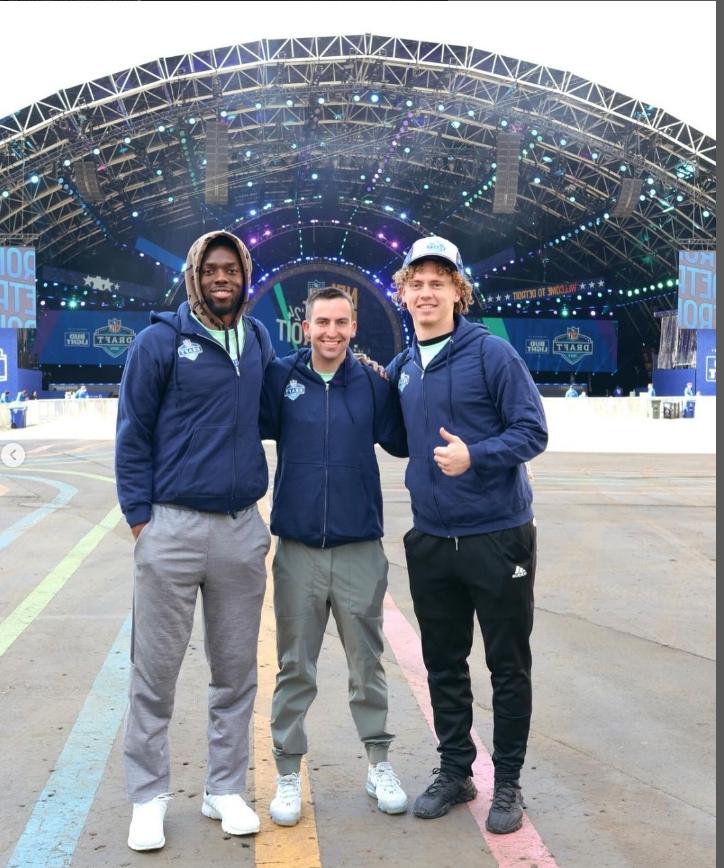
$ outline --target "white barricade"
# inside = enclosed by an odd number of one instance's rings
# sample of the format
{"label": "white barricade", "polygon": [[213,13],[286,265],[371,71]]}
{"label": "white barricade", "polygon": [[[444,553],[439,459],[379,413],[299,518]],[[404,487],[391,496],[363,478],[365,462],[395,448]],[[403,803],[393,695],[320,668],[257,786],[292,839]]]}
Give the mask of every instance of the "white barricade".
{"label": "white barricade", "polygon": [[[549,450],[560,452],[693,453],[715,453],[715,418],[716,398],[697,396],[694,418],[663,418],[663,406],[666,401],[682,402],[680,397],[661,397],[659,418],[653,418],[651,399],[647,396],[612,398],[543,398],[549,429]],[[27,408],[26,429],[10,429],[10,409],[18,404],[0,405],[0,439],[113,439],[118,399],[94,399],[72,399],[27,401],[23,404]]]}

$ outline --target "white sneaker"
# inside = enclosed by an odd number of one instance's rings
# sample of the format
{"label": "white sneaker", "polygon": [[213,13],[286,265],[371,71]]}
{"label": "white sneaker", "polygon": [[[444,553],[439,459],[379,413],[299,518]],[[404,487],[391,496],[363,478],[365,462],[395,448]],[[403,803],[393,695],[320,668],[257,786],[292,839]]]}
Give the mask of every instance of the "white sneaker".
{"label": "white sneaker", "polygon": [[221,821],[222,830],[226,833],[232,835],[245,835],[258,833],[260,826],[259,816],[248,806],[240,795],[236,794],[213,795],[209,794],[204,790],[202,809],[202,814],[207,817]]}
{"label": "white sneaker", "polygon": [[405,813],[407,806],[407,796],[400,786],[400,782],[389,762],[380,762],[375,765],[369,765],[368,776],[366,786],[367,793],[371,796],[377,798],[379,811],[391,814]]}
{"label": "white sneaker", "polygon": [[277,824],[283,826],[294,826],[299,822],[301,815],[301,781],[299,773],[290,773],[285,775],[278,776],[276,794],[270,805],[270,814],[273,821]]}
{"label": "white sneaker", "polygon": [[128,845],[132,850],[141,851],[159,849],[165,845],[165,838],[163,825],[168,803],[171,797],[167,792],[158,796],[145,803],[134,803],[131,823],[129,828]]}

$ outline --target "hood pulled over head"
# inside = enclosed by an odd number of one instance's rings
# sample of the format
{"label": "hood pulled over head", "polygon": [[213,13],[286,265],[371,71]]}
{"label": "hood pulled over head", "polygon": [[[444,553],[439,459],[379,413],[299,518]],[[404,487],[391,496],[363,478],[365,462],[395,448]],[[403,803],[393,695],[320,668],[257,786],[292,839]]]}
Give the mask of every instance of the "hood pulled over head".
{"label": "hood pulled over head", "polygon": [[202,294],[200,282],[200,269],[206,252],[211,242],[220,237],[228,239],[237,251],[241,262],[242,278],[242,290],[241,299],[234,322],[238,322],[248,298],[252,272],[252,263],[249,251],[240,239],[231,233],[223,230],[219,230],[204,234],[194,242],[188,252],[185,267],[185,282],[189,307],[196,318],[209,328],[220,330],[225,328],[223,321],[210,310]]}

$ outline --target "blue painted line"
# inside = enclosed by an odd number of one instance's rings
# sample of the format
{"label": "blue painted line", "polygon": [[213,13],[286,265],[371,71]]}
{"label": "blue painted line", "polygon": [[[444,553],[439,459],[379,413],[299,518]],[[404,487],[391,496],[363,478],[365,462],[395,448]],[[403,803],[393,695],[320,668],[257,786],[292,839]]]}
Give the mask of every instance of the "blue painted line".
{"label": "blue painted line", "polygon": [[125,711],[130,667],[129,652],[132,615],[128,615],[95,681],[44,789],[38,798],[27,824],[7,864],[7,868],[69,868]]}
{"label": "blue painted line", "polygon": [[22,475],[22,477],[4,474],[0,478],[31,480],[49,485],[57,489],[58,493],[55,498],[17,521],[0,534],[0,550],[7,547],[25,532],[56,510],[68,504],[79,490],[73,486],[62,482],[39,477]]}

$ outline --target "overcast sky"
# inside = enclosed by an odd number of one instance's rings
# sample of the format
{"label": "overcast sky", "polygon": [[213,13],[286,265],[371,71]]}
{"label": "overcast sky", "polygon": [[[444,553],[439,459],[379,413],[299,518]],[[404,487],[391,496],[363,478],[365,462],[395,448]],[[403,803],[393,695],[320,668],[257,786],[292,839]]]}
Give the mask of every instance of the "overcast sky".
{"label": "overcast sky", "polygon": [[462,44],[566,70],[662,108],[711,136],[715,136],[715,31],[716,3],[712,0],[681,0],[588,2],[584,0],[561,2],[360,2],[189,2],[179,3],[118,0],[114,2],[42,2],[4,2],[0,8],[3,35],[0,118],[58,90],[160,57],[265,38],[368,33]]}

